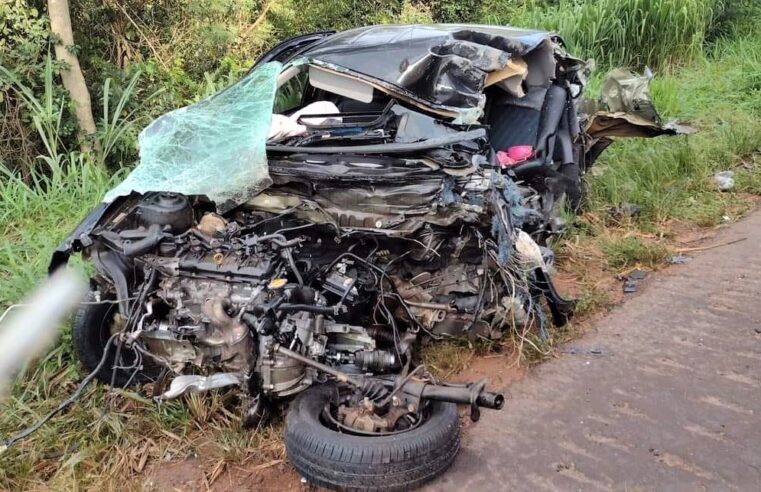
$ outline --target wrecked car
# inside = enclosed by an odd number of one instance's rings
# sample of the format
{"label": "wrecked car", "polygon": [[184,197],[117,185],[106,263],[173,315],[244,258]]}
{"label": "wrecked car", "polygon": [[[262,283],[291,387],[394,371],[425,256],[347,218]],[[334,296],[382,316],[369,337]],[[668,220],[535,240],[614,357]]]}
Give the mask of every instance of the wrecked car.
{"label": "wrecked car", "polygon": [[563,209],[582,205],[584,174],[614,136],[655,136],[679,131],[660,122],[641,79],[622,72],[610,82],[608,96],[592,107],[581,99],[590,64],[566,54],[561,39],[551,33],[490,26],[370,26],[339,33],[316,33],[287,40],[263,56],[240,81],[208,99],[159,117],[140,134],[140,163],[55,251],[50,270],[61,267],[74,251],[89,257],[95,269],[88,301],[75,316],[72,339],[80,361],[102,381],[117,386],[150,381],[158,400],[219,388],[236,390],[244,404],[242,422],[255,428],[275,402],[292,400],[286,417],[286,446],[290,462],[308,481],[330,488],[392,490],[412,488],[446,470],[460,447],[457,403],[467,405],[474,421],[482,408],[501,409],[505,397],[486,389],[486,381],[458,384],[438,380],[420,362],[418,350],[422,342],[455,337],[497,340],[520,325],[544,337],[548,323],[565,324],[574,306],[556,292],[550,276],[551,238],[563,230]]}

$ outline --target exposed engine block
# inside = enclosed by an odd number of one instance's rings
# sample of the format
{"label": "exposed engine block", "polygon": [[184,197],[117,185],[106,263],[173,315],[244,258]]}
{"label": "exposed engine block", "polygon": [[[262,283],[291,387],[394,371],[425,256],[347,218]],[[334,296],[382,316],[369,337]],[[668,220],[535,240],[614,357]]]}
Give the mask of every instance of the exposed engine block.
{"label": "exposed engine block", "polygon": [[[533,294],[518,281],[506,282],[507,271],[500,267],[501,235],[510,219],[483,227],[480,222],[486,209],[485,193],[506,213],[504,193],[485,173],[465,179],[439,175],[433,196],[415,198],[447,202],[452,214],[440,217],[441,209],[431,207],[424,217],[416,215],[416,205],[407,201],[407,214],[386,210],[407,224],[387,233],[390,224],[379,219],[372,229],[341,231],[342,220],[314,196],[323,196],[323,187],[313,190],[319,194],[295,203],[296,210],[276,213],[255,204],[222,217],[200,202],[193,204],[184,196],[160,193],[135,200],[111,229],[100,233],[104,248],[95,263],[118,291],[120,274],[139,286],[142,307],[137,333],[150,354],[175,374],[209,378],[188,380],[195,384],[238,384],[248,393],[282,398],[313,385],[320,375],[312,361],[347,373],[381,375],[393,373],[411,362],[412,347],[421,332],[435,337],[456,336],[499,338],[503,330],[522,318]],[[393,183],[382,192],[409,194],[408,185]],[[356,190],[380,190],[377,186],[363,182]],[[496,230],[496,240],[488,237]],[[131,294],[117,293],[121,299]]]}
{"label": "exposed engine block", "polygon": [[[160,272],[157,288],[149,299],[148,322],[144,323],[140,336],[152,353],[166,360],[177,373],[212,374],[222,372],[259,376],[246,382],[266,394],[284,396],[300,391],[313,383],[314,371],[299,362],[268,350],[275,343],[303,347],[309,357],[348,367],[354,371],[384,373],[399,366],[398,358],[389,351],[377,349],[375,340],[363,327],[328,319],[325,314],[337,316],[346,310],[329,306],[324,294],[312,288],[288,281],[283,273],[289,264],[277,244],[271,246],[259,236],[243,236],[226,244],[216,239],[216,251],[210,249],[212,242],[197,234],[186,244],[170,244],[161,248],[167,255],[145,255],[139,260]],[[342,276],[336,273],[325,280],[327,291],[355,298],[341,288]]]}
{"label": "exposed engine block", "polygon": [[157,296],[163,302],[153,308],[167,312],[163,318],[154,322],[142,335],[151,350],[170,361],[173,366],[180,368],[188,364],[199,368],[214,369],[226,372],[245,372],[252,366],[255,357],[254,342],[248,326],[236,314],[247,304],[259,301],[266,297],[261,288],[247,283],[229,283],[219,280],[196,279],[178,276],[166,277],[160,281]]}

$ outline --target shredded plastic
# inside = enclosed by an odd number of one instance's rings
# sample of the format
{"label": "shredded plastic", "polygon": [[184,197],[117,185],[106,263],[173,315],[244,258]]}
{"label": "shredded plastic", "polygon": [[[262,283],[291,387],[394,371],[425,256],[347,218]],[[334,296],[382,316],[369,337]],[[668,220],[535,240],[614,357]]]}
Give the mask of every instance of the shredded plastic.
{"label": "shredded plastic", "polygon": [[277,77],[282,65],[274,62],[262,65],[249,73],[235,84],[195,104],[175,110],[158,118],[142,131],[139,137],[140,163],[124,181],[106,194],[104,201],[109,202],[120,196],[133,192],[168,191],[191,195],[204,195],[214,202],[219,212],[223,213],[247,201],[272,183],[268,170],[265,146],[271,122]]}
{"label": "shredded plastic", "polygon": [[534,218],[540,218],[538,212],[522,205],[523,200],[519,189],[515,182],[504,175],[494,172],[492,175],[492,180],[497,188],[500,189],[503,196],[509,207],[513,226],[517,228],[522,228],[524,224]]}

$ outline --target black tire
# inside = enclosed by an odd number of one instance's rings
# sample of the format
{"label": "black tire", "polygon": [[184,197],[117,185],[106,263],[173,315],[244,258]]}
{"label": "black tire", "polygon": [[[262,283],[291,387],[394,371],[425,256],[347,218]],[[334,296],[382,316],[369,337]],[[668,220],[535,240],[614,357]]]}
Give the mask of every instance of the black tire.
{"label": "black tire", "polygon": [[[102,303],[100,304],[82,304],[76,313],[72,325],[72,338],[74,351],[77,357],[88,372],[94,371],[101,360],[104,349],[111,335],[111,329],[113,317],[119,311],[116,303]],[[113,366],[116,353],[115,344],[110,345],[108,358],[96,375],[96,379],[107,384],[111,384]],[[115,376],[114,385],[118,387],[125,387],[131,379],[132,384],[146,381],[145,377],[141,372],[132,378],[133,371],[118,369]],[[120,365],[129,365],[134,360],[131,353],[124,348],[120,357],[122,361]],[[94,292],[90,290],[85,299],[85,303],[93,303],[98,300]]]}
{"label": "black tire", "polygon": [[317,485],[340,491],[396,491],[413,489],[441,474],[450,466],[460,447],[460,431],[456,404],[432,401],[427,419],[414,429],[389,436],[363,436],[340,433],[322,423],[320,416],[335,388],[329,385],[319,385],[306,390],[291,403],[286,419],[286,447],[289,461],[304,478]]}

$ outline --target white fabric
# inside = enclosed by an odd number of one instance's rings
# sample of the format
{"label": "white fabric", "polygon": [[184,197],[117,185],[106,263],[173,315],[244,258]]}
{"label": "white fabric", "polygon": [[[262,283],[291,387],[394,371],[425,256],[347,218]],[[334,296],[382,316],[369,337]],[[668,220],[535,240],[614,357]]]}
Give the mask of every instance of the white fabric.
{"label": "white fabric", "polygon": [[[328,101],[318,101],[308,105],[289,116],[278,114],[273,114],[268,137],[268,140],[278,139],[306,134],[307,127],[297,122],[300,117],[312,114],[338,114],[339,110],[336,105]],[[317,117],[308,119],[309,124],[321,124],[330,118],[324,117]],[[335,119],[341,120],[336,117]]]}

